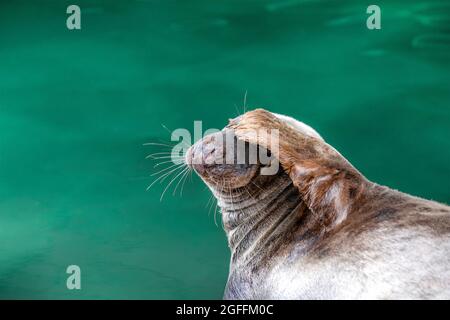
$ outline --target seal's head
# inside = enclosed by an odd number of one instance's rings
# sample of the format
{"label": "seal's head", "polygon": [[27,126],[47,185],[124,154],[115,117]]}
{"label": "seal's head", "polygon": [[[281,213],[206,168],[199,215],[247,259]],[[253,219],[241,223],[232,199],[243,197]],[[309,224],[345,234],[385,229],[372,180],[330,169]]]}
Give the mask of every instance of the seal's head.
{"label": "seal's head", "polygon": [[[275,202],[277,210],[292,210],[299,205],[300,200],[297,189],[293,185],[290,177],[286,174],[281,166],[275,166],[274,162],[278,161],[271,150],[267,150],[260,146],[237,139],[232,128],[228,125],[222,131],[208,135],[189,148],[185,158],[187,165],[193,168],[210,189],[218,201],[226,232],[234,229],[244,220],[256,214],[264,214],[266,210],[271,210]],[[273,114],[282,122],[305,135],[311,136],[322,140],[318,133],[308,126],[292,118],[283,115]],[[239,121],[239,117],[229,122]],[[277,170],[266,170],[275,168]]]}
{"label": "seal's head", "polygon": [[238,161],[238,142],[232,131],[228,129],[221,130],[223,131],[208,135],[189,148],[186,155],[186,163],[195,170],[200,177],[212,188],[216,188],[220,186],[227,189],[234,189],[246,186],[257,175],[260,168],[260,163],[256,160],[253,164],[249,159],[250,148],[249,144],[245,142],[241,146],[243,153],[242,161]]}
{"label": "seal's head", "polygon": [[[274,175],[278,173],[278,169],[270,174],[264,173],[263,168],[273,165],[273,161],[277,161],[271,155],[270,151],[256,145],[251,145],[247,142],[239,141],[234,134],[232,129],[225,127],[222,131],[208,135],[190,147],[186,154],[185,160],[188,165],[195,170],[202,179],[209,187],[214,189],[219,187],[225,189],[232,190],[241,188],[247,186],[261,175]],[[317,138],[322,139],[315,130],[301,122],[289,117],[277,114],[273,114],[287,125],[299,131],[303,134]],[[230,123],[239,121],[239,117],[230,121]]]}

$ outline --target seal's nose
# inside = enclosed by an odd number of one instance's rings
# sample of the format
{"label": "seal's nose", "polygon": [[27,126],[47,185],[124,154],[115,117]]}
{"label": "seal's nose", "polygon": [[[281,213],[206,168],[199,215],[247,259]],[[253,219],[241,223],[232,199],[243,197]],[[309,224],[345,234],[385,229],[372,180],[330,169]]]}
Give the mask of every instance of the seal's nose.
{"label": "seal's nose", "polygon": [[209,168],[214,165],[223,163],[223,132],[219,132],[207,136],[202,139],[189,148],[187,152],[185,157],[187,165],[194,169],[199,175],[204,175]]}

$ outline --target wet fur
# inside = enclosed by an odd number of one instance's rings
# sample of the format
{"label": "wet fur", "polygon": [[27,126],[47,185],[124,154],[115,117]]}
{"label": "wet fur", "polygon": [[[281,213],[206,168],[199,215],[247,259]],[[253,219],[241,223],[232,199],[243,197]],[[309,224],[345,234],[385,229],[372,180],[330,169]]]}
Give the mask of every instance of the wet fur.
{"label": "wet fur", "polygon": [[318,136],[314,136],[296,128],[268,111],[257,109],[231,121],[228,128],[234,131],[238,138],[271,149],[269,142],[264,135],[255,136],[250,133],[256,129],[278,129],[280,133],[280,149],[271,151],[280,161],[282,167],[276,176],[257,176],[248,187],[224,190],[210,186],[221,206],[224,225],[232,254],[229,277],[224,298],[230,299],[450,299],[450,208],[445,205],[411,196],[370,182],[344,158]]}

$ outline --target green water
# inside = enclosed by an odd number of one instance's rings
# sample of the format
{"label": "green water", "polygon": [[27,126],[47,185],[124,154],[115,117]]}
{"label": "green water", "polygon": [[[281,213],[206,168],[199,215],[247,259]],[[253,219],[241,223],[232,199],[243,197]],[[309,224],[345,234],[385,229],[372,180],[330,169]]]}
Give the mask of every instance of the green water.
{"label": "green water", "polygon": [[[382,8],[382,30],[370,32],[365,25],[367,3],[359,1],[241,1],[146,1],[54,0],[28,1],[14,0],[0,5],[0,298],[221,298],[227,276],[229,254],[224,233],[214,222],[213,211],[208,215],[209,192],[196,177],[185,185],[182,198],[167,192],[163,202],[159,201],[165,183],[145,191],[152,180],[153,163],[144,157],[160,149],[141,145],[150,141],[170,141],[170,134],[162,127],[193,129],[193,120],[203,120],[203,128],[220,128],[241,109],[245,92],[249,108],[259,106],[295,117],[313,126],[370,179],[411,194],[450,203],[450,1],[375,1]],[[75,2],[82,9],[82,31],[69,31],[66,27],[66,7]],[[73,263],[82,269],[82,290],[66,289],[66,267]]]}

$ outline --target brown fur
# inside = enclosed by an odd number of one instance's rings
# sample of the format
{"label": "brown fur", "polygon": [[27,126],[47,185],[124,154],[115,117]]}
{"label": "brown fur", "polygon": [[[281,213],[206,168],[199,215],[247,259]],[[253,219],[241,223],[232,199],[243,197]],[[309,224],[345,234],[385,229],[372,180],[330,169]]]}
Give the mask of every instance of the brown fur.
{"label": "brown fur", "polygon": [[[222,211],[224,225],[232,254],[229,277],[224,298],[235,299],[257,299],[278,298],[291,299],[408,298],[419,299],[450,298],[450,207],[439,203],[411,196],[376,184],[368,180],[332,147],[322,140],[296,129],[268,111],[258,109],[249,112],[231,121],[226,130],[233,130],[237,138],[270,150],[279,161],[282,167],[276,176],[253,175],[253,167],[233,169],[227,166],[229,174],[247,182],[238,187],[220,180],[225,175],[211,179],[211,172],[223,172],[223,166],[213,169],[201,166],[196,170],[218,198]],[[267,134],[254,135],[254,131],[278,129],[279,133],[278,148],[274,148]],[[213,138],[205,138],[206,143]]]}
{"label": "brown fur", "polygon": [[[302,266],[319,264],[324,260],[338,258],[354,266],[371,266],[363,257],[368,256],[375,260],[384,261],[387,249],[391,246],[403,248],[410,241],[424,237],[430,240],[441,237],[448,248],[450,231],[450,207],[438,203],[410,196],[370,182],[333,148],[319,139],[305,135],[289,126],[268,111],[257,109],[231,121],[228,127],[233,129],[238,138],[267,148],[278,158],[284,170],[293,182],[305,204],[303,209],[292,212],[294,223],[287,227],[274,244],[267,243],[264,258],[259,264],[268,265],[279,257],[288,256],[303,242],[305,254]],[[430,276],[422,276],[421,284],[410,278],[412,274],[426,272],[418,261],[411,261],[409,274],[398,275],[399,281],[404,281],[405,288],[392,289],[391,298],[405,297],[428,298],[449,295],[450,281],[437,280],[444,274],[434,275],[432,271],[428,271]],[[279,149],[271,148],[271,141],[263,134],[254,136],[254,130],[279,129]],[[436,253],[442,257],[439,263],[446,263],[438,270],[450,270],[450,262],[445,253],[439,253],[440,248],[436,248]],[[383,239],[382,230],[395,234],[404,232],[400,239]],[[398,252],[399,258],[408,259],[408,252]],[[440,286],[443,291],[422,288]],[[359,259],[357,255],[350,252],[363,254]],[[400,266],[393,265],[393,272]],[[415,249],[405,247],[402,251]],[[368,238],[369,234],[376,238]]]}
{"label": "brown fur", "polygon": [[[233,129],[237,137],[269,149],[279,160],[282,166],[300,192],[302,198],[310,209],[324,217],[325,222],[330,226],[336,221],[339,211],[336,207],[337,202],[342,207],[348,208],[347,215],[351,215],[361,205],[365,198],[361,196],[370,183],[335,150],[321,140],[303,135],[281,121],[271,113],[262,109],[257,109],[242,116],[237,122],[231,121],[228,127]],[[246,133],[260,130],[261,129],[279,129],[279,150],[272,150],[269,140],[263,135],[247,135]],[[339,192],[327,198],[327,193],[334,186]]]}

